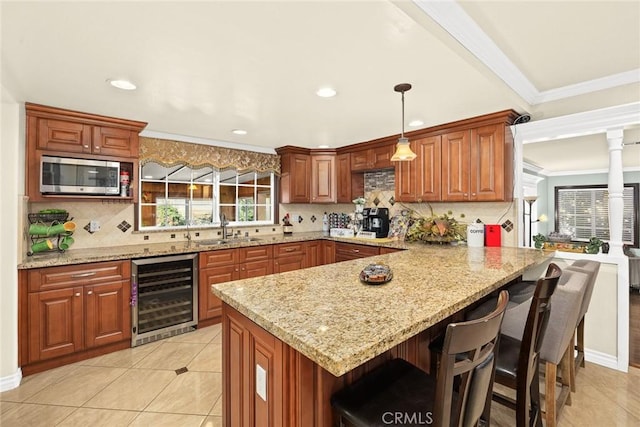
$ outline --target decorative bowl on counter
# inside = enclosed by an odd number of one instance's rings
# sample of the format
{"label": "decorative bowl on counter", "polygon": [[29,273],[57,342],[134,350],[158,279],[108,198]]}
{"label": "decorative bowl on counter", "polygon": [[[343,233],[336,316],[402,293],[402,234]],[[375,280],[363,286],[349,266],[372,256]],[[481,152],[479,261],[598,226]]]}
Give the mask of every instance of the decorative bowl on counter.
{"label": "decorative bowl on counter", "polygon": [[369,264],[360,272],[359,277],[361,281],[367,284],[373,285],[377,285],[382,284],[389,282],[393,278],[393,274],[389,266],[384,264]]}

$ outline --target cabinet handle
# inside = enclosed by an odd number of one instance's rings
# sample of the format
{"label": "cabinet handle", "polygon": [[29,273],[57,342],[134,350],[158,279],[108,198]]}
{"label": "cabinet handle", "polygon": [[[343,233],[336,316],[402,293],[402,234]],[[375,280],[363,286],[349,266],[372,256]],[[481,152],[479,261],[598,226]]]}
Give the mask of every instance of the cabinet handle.
{"label": "cabinet handle", "polygon": [[476,196],[476,193],[472,193],[472,196]]}
{"label": "cabinet handle", "polygon": [[87,295],[92,295],[93,293],[92,289],[91,291],[90,289],[87,293]]}
{"label": "cabinet handle", "polygon": [[96,146],[94,147],[96,150],[100,150],[100,146]]}
{"label": "cabinet handle", "polygon": [[467,195],[468,197],[468,193],[464,193],[465,198]]}
{"label": "cabinet handle", "polygon": [[287,252],[291,252],[295,251],[295,248],[285,248],[286,253]]}
{"label": "cabinet handle", "polygon": [[78,291],[76,294],[75,292],[75,297],[80,297],[81,295],[80,291],[79,293]]}
{"label": "cabinet handle", "polygon": [[84,145],[84,148],[89,148],[89,145]]}
{"label": "cabinet handle", "polygon": [[71,275],[72,278],[79,278],[92,276],[96,274],[95,270],[94,272],[90,272],[82,273]]}
{"label": "cabinet handle", "polygon": [[358,249],[353,249],[354,254],[355,253],[359,253],[361,251]]}

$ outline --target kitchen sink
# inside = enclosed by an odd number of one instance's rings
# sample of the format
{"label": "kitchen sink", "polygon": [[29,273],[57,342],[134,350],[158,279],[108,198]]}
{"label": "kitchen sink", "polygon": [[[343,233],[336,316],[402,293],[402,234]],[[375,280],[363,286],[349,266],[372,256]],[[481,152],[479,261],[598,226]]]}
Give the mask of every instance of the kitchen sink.
{"label": "kitchen sink", "polygon": [[208,246],[229,244],[247,242],[253,242],[260,241],[260,238],[250,237],[243,237],[245,238],[221,239],[208,239],[197,241],[195,241],[196,245]]}
{"label": "kitchen sink", "polygon": [[196,241],[194,242],[198,245],[210,246],[208,245],[221,245],[229,243],[231,241],[224,239],[208,239],[210,240],[204,240]]}

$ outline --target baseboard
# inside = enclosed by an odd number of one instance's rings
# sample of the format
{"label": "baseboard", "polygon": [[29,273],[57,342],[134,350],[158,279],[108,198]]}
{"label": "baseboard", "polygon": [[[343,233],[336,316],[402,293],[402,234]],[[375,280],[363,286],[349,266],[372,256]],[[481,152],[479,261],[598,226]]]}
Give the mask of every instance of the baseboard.
{"label": "baseboard", "polygon": [[585,361],[593,363],[612,369],[617,370],[621,370],[618,366],[618,361],[617,357],[607,354],[592,350],[585,349]]}
{"label": "baseboard", "polygon": [[22,371],[19,367],[14,374],[4,377],[0,377],[0,392],[8,391],[15,388],[19,386],[22,378]]}

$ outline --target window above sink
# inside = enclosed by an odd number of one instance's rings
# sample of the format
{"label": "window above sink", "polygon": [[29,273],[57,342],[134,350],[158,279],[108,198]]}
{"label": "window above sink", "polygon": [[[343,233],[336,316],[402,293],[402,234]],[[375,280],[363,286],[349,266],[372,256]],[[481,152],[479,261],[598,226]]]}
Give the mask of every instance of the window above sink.
{"label": "window above sink", "polygon": [[218,170],[210,166],[194,167],[183,164],[167,166],[154,162],[148,162],[140,166],[140,190],[138,210],[139,230],[180,229],[188,226],[203,227],[221,227],[220,216],[224,214],[230,226],[249,225],[266,225],[274,223],[274,173],[268,172],[238,171],[234,169]]}

